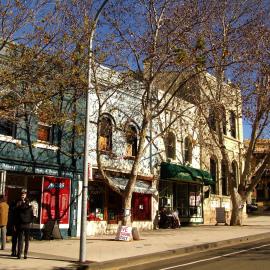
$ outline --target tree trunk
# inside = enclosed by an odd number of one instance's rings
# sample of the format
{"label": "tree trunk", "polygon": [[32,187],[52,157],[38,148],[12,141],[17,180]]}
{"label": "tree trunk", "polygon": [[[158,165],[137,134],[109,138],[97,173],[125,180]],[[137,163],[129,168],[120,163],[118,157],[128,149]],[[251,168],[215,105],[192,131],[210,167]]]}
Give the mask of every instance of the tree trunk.
{"label": "tree trunk", "polygon": [[130,226],[132,225],[131,216],[131,205],[132,197],[132,193],[124,197],[123,204],[123,212],[122,225],[125,226]]}
{"label": "tree trunk", "polygon": [[241,197],[238,192],[237,192],[235,188],[233,192],[231,192],[232,210],[230,222],[231,227],[232,226],[237,226],[242,225],[243,211],[243,205]]}

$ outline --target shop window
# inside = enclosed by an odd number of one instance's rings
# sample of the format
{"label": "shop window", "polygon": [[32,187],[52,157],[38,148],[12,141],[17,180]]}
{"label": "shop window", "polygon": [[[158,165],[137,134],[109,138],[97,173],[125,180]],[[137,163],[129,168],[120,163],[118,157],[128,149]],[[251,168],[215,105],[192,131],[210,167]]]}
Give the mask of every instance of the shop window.
{"label": "shop window", "polygon": [[230,111],[230,133],[233,138],[236,138],[236,117],[234,112],[232,111]]}
{"label": "shop window", "polygon": [[104,219],[104,204],[105,190],[104,183],[94,182],[88,185],[88,205],[87,214],[88,220],[93,221],[99,221]]}
{"label": "shop window", "polygon": [[185,163],[187,163],[191,164],[192,162],[192,143],[190,138],[188,137],[186,137],[184,141],[184,159]]}
{"label": "shop window", "polygon": [[221,173],[222,189],[222,195],[228,195],[228,177],[226,171],[226,163],[223,159],[222,161],[221,168]]}
{"label": "shop window", "polygon": [[15,138],[16,136],[16,124],[11,121],[4,119],[0,119],[0,135],[10,136],[11,137]]}
{"label": "shop window", "polygon": [[52,144],[53,142],[53,131],[54,127],[51,125],[46,124],[41,122],[38,123],[37,134],[37,140],[39,141],[48,143]]}
{"label": "shop window", "polygon": [[149,194],[133,193],[132,200],[132,219],[136,221],[136,220],[140,221],[141,220],[151,220],[151,195]]}
{"label": "shop window", "polygon": [[69,224],[70,196],[70,179],[65,178],[61,178],[49,176],[44,176],[43,184],[42,189],[42,198],[41,207],[42,205],[41,214],[41,223],[44,224],[51,220],[59,220],[59,224]]}
{"label": "shop window", "polygon": [[186,183],[176,184],[176,206],[179,213],[179,217],[188,217],[189,215],[189,205],[188,188],[188,184]]}
{"label": "shop window", "polygon": [[200,185],[196,185],[190,184],[189,187],[189,216],[192,217],[201,217],[202,215],[202,190]]}
{"label": "shop window", "polygon": [[111,118],[108,116],[103,116],[100,121],[99,128],[99,135],[100,133],[99,142],[99,147],[98,147],[100,151],[108,151],[108,152],[112,151],[112,131],[113,127]]}
{"label": "shop window", "polygon": [[122,218],[122,197],[117,193],[112,190],[109,190],[108,197],[108,223],[113,224],[117,224]]}
{"label": "shop window", "polygon": [[217,181],[216,183],[217,177],[217,163],[215,158],[210,158],[210,172],[211,176],[215,183],[215,185],[211,186],[211,190],[214,195],[216,192],[216,185]]}
{"label": "shop window", "polygon": [[172,182],[164,181],[160,181],[159,186],[159,206],[160,210],[163,206],[164,207],[169,210],[172,210],[173,204],[173,186]]}
{"label": "shop window", "polygon": [[137,128],[133,125],[128,125],[126,129],[126,134],[125,132],[126,138],[126,156],[133,157],[137,155],[137,143],[138,139]]}
{"label": "shop window", "polygon": [[166,152],[167,158],[174,159],[176,158],[176,138],[174,133],[173,132],[169,132],[166,137]]}

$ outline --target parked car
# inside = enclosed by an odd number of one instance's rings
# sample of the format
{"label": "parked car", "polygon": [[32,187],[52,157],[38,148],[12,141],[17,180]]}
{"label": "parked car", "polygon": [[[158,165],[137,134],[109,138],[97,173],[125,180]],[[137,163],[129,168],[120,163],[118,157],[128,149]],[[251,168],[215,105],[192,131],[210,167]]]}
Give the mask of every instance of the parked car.
{"label": "parked car", "polygon": [[253,204],[247,204],[247,213],[253,212],[258,210],[258,205],[255,203],[251,203]]}

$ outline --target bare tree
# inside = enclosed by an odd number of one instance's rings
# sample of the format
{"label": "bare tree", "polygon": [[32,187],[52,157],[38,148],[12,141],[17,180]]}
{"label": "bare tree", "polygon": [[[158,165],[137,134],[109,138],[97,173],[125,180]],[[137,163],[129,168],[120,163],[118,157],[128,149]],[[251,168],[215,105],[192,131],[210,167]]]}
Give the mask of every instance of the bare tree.
{"label": "bare tree", "polygon": [[[202,68],[206,71],[197,77],[197,87],[200,91],[203,104],[196,103],[207,127],[206,133],[211,135],[211,139],[208,143],[208,147],[212,145],[214,150],[219,152],[223,160],[225,173],[228,178],[228,186],[233,208],[232,207],[231,225],[237,225],[241,223],[242,207],[248,195],[260,180],[262,174],[270,156],[266,155],[257,168],[251,169],[250,162],[253,155],[257,139],[261,136],[268,126],[269,108],[269,87],[265,84],[267,75],[265,52],[267,44],[266,40],[269,39],[268,19],[267,15],[268,11],[263,1],[251,1],[245,2],[233,1],[229,2],[225,1],[207,1],[213,11],[208,20],[203,23],[201,29],[196,33],[200,38],[197,48],[203,62]],[[229,155],[229,151],[226,147],[226,127],[230,126],[231,136],[236,137],[232,133],[236,126],[226,121],[226,109],[235,117],[241,117],[241,108],[243,104],[243,115],[248,117],[252,127],[250,143],[246,153],[242,153],[242,158],[246,158],[242,171],[240,165],[240,185],[236,181]],[[262,78],[259,84],[257,78]],[[240,152],[243,146],[239,145]]]}
{"label": "bare tree", "polygon": [[[129,106],[128,118],[133,117],[138,120],[139,129],[137,153],[130,165],[128,182],[124,190],[119,190],[106,171],[106,165],[103,151],[99,150],[100,140],[100,129],[104,128],[101,124],[102,113],[108,111],[108,102],[117,91],[108,91],[104,96],[104,92],[96,90],[99,113],[97,120],[98,130],[97,139],[97,155],[98,167],[103,177],[104,181],[122,196],[124,213],[123,224],[130,224],[131,220],[130,212],[132,195],[136,182],[137,177],[141,169],[144,154],[149,146],[148,139],[150,133],[151,125],[166,111],[172,107],[178,94],[194,76],[202,71],[197,68],[201,65],[199,59],[189,52],[195,49],[195,44],[190,41],[190,32],[196,30],[209,15],[207,9],[200,10],[195,1],[183,1],[181,6],[178,1],[163,1],[140,1],[130,2],[120,1],[112,3],[105,11],[105,18],[101,21],[108,30],[103,37],[97,40],[97,54],[96,61],[104,64],[121,72],[119,81],[123,89],[139,99],[135,102],[134,106]],[[175,24],[172,14],[176,15],[182,24]],[[176,112],[171,124],[182,116]],[[170,125],[162,128],[161,135],[166,132],[170,127]],[[114,97],[115,102],[117,105],[117,98]],[[131,111],[135,113],[138,115],[132,115]],[[154,142],[152,137],[149,142]]]}

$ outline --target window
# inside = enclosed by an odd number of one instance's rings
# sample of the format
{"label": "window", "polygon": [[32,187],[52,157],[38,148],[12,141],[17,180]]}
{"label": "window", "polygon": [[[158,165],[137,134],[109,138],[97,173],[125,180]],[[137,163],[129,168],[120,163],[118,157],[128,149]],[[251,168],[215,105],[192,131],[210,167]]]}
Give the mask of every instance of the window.
{"label": "window", "polygon": [[232,179],[235,184],[235,186],[237,186],[238,180],[238,166],[236,161],[233,161],[232,164],[232,178],[234,179]]}
{"label": "window", "polygon": [[53,144],[53,137],[54,129],[53,125],[49,124],[50,122],[49,109],[47,108],[43,110],[41,107],[38,113],[38,117],[37,134],[37,140],[40,142],[48,144]]}
{"label": "window", "polygon": [[96,221],[103,220],[104,218],[104,211],[105,191],[105,187],[103,183],[97,182],[91,182],[88,187],[88,196],[87,215],[87,219],[91,221]]}
{"label": "window", "polygon": [[166,152],[167,158],[174,159],[176,158],[176,138],[173,132],[169,132],[166,137]]}
{"label": "window", "polygon": [[151,196],[150,194],[146,194],[136,193],[134,192],[132,196],[132,216],[133,220],[151,220]]}
{"label": "window", "polygon": [[202,215],[202,186],[193,184],[189,184],[189,216],[192,217],[201,217]]}
{"label": "window", "polygon": [[126,140],[127,144],[126,149],[126,156],[136,156],[137,152],[137,130],[135,126],[133,125],[128,125],[126,129]]}
{"label": "window", "polygon": [[221,168],[221,172],[222,188],[222,195],[228,195],[228,179],[226,169],[226,163],[223,159],[222,161]]}
{"label": "window", "polygon": [[215,131],[216,131],[216,119],[215,110],[214,112],[213,108],[211,108],[209,109],[209,113],[208,122],[209,128]]}
{"label": "window", "polygon": [[2,135],[9,136],[15,138],[16,136],[16,124],[11,121],[4,119],[0,119],[0,134]]}
{"label": "window", "polygon": [[37,140],[43,142],[49,143],[52,144],[53,142],[53,126],[45,123],[40,122],[38,123],[37,136]]}
{"label": "window", "polygon": [[234,112],[232,111],[230,111],[230,132],[232,137],[235,138],[236,138],[236,117]]}
{"label": "window", "polygon": [[223,134],[227,135],[225,134],[227,134],[227,128],[226,124],[227,126],[226,115],[226,111],[224,107],[222,107],[221,112],[221,116],[222,126]]}
{"label": "window", "polygon": [[215,183],[216,184],[211,187],[212,189],[212,193],[214,193],[215,195],[216,191],[216,187],[217,171],[217,163],[215,158],[210,158],[210,173]]}
{"label": "window", "polygon": [[100,121],[100,127],[99,125],[100,132],[99,143],[99,147],[98,147],[100,151],[112,151],[112,129],[113,127],[111,118],[110,118],[107,116],[103,116]]}
{"label": "window", "polygon": [[190,138],[188,137],[186,137],[184,141],[184,159],[185,163],[190,163],[191,165],[192,161],[192,143]]}
{"label": "window", "polygon": [[189,215],[189,201],[188,184],[186,183],[180,183],[176,185],[176,204],[178,212],[180,217],[188,217]]}

